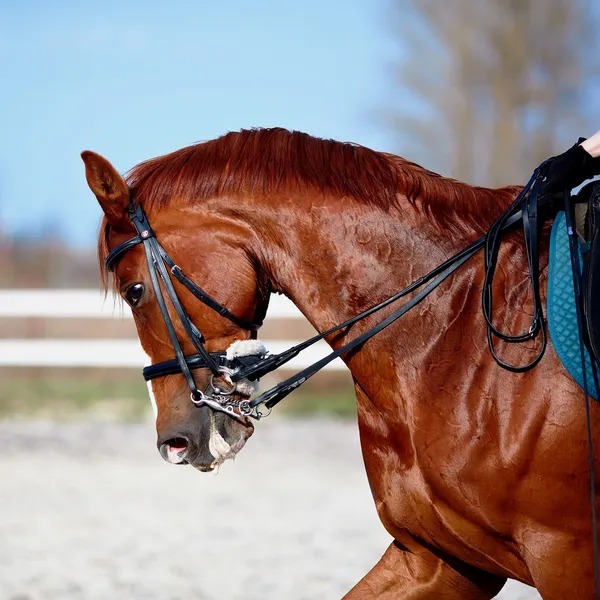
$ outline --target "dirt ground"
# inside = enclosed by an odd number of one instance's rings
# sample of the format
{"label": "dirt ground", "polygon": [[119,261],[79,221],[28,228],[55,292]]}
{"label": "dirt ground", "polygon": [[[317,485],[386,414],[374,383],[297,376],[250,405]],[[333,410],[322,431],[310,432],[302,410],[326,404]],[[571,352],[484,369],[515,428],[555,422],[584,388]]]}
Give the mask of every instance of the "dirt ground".
{"label": "dirt ground", "polygon": [[[164,463],[155,449],[153,423],[123,424],[100,422],[55,423],[46,421],[0,421],[2,452],[0,456],[0,600],[328,600],[338,600],[375,563],[391,540],[378,521],[363,469],[355,423],[326,420],[289,420],[273,418],[263,421],[235,463],[227,462],[217,477]],[[510,581],[499,597],[505,600],[532,600],[540,597],[530,588]]]}

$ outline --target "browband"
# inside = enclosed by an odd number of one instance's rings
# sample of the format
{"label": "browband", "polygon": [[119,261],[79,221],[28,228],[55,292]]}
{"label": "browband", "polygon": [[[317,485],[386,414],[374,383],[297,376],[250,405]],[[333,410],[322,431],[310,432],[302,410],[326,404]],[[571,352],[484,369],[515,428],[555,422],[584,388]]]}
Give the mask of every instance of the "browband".
{"label": "browband", "polygon": [[108,254],[105,259],[104,264],[105,269],[110,272],[113,272],[116,264],[122,255],[138,244],[142,243],[142,239],[138,234],[136,236],[127,240],[119,245],[110,252]]}

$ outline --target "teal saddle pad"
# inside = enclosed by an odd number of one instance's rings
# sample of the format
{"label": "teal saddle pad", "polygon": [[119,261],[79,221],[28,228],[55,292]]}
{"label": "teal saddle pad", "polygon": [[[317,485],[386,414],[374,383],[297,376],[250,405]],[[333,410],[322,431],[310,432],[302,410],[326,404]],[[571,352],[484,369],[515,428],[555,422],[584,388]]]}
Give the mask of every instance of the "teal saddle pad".
{"label": "teal saddle pad", "polygon": [[[583,378],[577,320],[569,241],[566,226],[565,214],[562,210],[556,217],[552,227],[550,240],[547,306],[547,318],[550,337],[553,345],[564,366],[577,383],[583,388]],[[585,357],[588,394],[598,400],[598,391],[596,387],[592,370],[592,360],[586,347]]]}

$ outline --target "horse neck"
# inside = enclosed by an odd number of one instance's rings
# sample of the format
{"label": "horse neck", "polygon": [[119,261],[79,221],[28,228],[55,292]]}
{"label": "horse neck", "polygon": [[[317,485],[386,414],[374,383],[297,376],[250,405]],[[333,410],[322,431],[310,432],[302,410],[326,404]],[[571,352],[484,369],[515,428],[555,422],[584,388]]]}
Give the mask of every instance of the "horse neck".
{"label": "horse neck", "polygon": [[[275,290],[289,297],[318,331],[323,331],[360,312],[395,293],[443,261],[464,244],[460,240],[440,242],[440,234],[425,217],[409,205],[386,212],[349,199],[321,198],[296,198],[278,205],[276,214],[265,222],[253,226],[259,231],[261,264],[271,280]],[[382,317],[376,316],[369,320],[371,324],[379,321]]]}
{"label": "horse neck", "polygon": [[[399,291],[443,262],[479,236],[476,231],[461,236],[442,231],[421,211],[408,204],[384,214],[379,208],[344,200],[295,198],[280,201],[276,209],[257,211],[262,216],[254,224],[258,259],[275,289],[289,297],[319,332],[341,323]],[[485,339],[485,324],[481,310],[481,295],[484,273],[482,255],[477,255],[458,270],[421,304],[406,314],[346,360],[356,382],[373,401],[383,398],[392,406],[430,393],[430,387],[444,382],[418,374],[433,373],[449,382],[456,377],[459,388],[469,365],[492,362]],[[494,306],[494,318],[512,333],[527,330],[531,316],[524,244],[512,233],[500,253],[499,264],[511,266],[497,270],[494,286],[502,300]],[[330,343],[335,348],[373,327],[405,301],[401,301],[353,326],[347,335],[333,338]],[[516,364],[523,363],[522,355],[506,356]],[[460,368],[453,367],[460,353]],[[465,334],[471,342],[465,344]]]}

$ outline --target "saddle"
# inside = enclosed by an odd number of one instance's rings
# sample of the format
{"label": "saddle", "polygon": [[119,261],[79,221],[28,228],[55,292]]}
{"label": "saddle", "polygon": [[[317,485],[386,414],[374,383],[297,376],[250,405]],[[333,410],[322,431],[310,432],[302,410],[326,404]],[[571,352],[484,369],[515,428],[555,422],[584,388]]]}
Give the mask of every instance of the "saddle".
{"label": "saddle", "polygon": [[[573,212],[571,220],[576,236],[569,235],[567,225],[569,221],[565,210],[560,210],[555,214],[550,236],[546,314],[548,331],[555,350],[563,365],[580,387],[587,387],[590,396],[600,401],[600,385],[596,376],[600,355],[600,181],[586,185],[577,195],[571,196],[570,202]],[[574,271],[571,242],[574,236],[578,241],[577,248],[580,275],[577,279],[578,285],[574,285],[573,275]],[[581,341],[583,344],[585,371],[588,375],[586,385],[582,360]],[[578,334],[578,322],[581,317],[582,335]]]}
{"label": "saddle", "polygon": [[583,264],[582,268],[581,289],[586,338],[588,348],[596,363],[600,365],[600,180],[588,184],[581,189],[574,199],[578,207],[586,207],[584,218],[578,220],[582,226],[578,226],[578,233],[582,241],[581,245]]}

